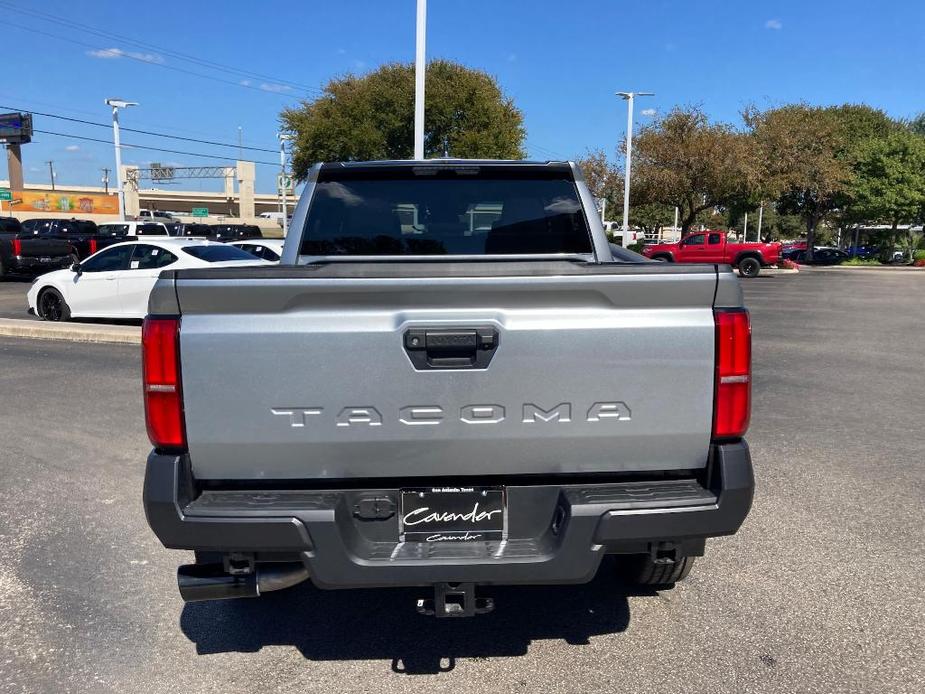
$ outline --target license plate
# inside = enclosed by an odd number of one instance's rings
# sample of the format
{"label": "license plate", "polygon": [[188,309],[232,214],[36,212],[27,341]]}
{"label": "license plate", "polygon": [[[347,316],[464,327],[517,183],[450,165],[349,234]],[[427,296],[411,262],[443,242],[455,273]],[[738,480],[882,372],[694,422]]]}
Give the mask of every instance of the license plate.
{"label": "license plate", "polygon": [[445,486],[401,490],[401,507],[400,526],[401,540],[411,542],[465,542],[498,540],[505,539],[506,508],[504,488],[498,487]]}
{"label": "license plate", "polygon": [[42,263],[49,263],[53,260],[52,259],[51,257],[40,257],[39,260]]}

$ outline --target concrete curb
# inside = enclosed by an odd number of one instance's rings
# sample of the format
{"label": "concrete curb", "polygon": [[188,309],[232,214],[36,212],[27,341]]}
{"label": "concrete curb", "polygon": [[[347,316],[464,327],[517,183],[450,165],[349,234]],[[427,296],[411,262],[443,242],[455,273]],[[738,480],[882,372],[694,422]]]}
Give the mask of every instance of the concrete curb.
{"label": "concrete curb", "polygon": [[33,320],[10,319],[0,318],[0,336],[36,339],[42,339],[86,343],[141,344],[141,328],[134,326],[69,323],[52,323]]}
{"label": "concrete curb", "polygon": [[771,268],[763,268],[760,272],[759,276],[764,275],[773,276],[780,275],[799,274],[799,269]]}
{"label": "concrete curb", "polygon": [[925,272],[925,268],[902,265],[898,265],[894,266],[890,265],[857,266],[845,265],[836,265],[832,266],[811,266],[812,271],[839,272],[847,271],[852,272],[877,272],[884,273]]}

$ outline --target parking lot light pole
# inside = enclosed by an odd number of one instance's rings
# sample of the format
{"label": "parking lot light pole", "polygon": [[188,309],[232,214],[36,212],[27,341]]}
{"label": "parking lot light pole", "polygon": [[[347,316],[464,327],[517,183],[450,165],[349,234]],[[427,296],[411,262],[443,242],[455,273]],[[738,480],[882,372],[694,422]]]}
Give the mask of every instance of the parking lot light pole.
{"label": "parking lot light pole", "polygon": [[629,229],[629,211],[632,144],[633,110],[634,98],[640,96],[654,96],[653,92],[617,92],[616,94],[627,101],[628,107],[626,138],[625,177],[624,193],[623,226],[622,244],[624,248],[628,245]]}
{"label": "parking lot light pole", "polygon": [[285,142],[291,139],[291,135],[279,132],[278,137],[280,144],[280,157],[281,171],[280,188],[282,207],[282,226],[284,238],[288,235],[287,191],[285,155]]}
{"label": "parking lot light pole", "polygon": [[424,107],[426,60],[426,0],[417,0],[416,43],[415,82],[414,140],[414,160],[424,160]]}
{"label": "parking lot light pole", "polygon": [[140,105],[136,102],[131,102],[120,99],[111,98],[104,101],[112,108],[113,126],[113,138],[115,153],[115,166],[117,178],[117,191],[119,206],[119,220],[125,222],[125,205],[123,183],[121,167],[121,148],[119,134],[119,130],[118,109]]}

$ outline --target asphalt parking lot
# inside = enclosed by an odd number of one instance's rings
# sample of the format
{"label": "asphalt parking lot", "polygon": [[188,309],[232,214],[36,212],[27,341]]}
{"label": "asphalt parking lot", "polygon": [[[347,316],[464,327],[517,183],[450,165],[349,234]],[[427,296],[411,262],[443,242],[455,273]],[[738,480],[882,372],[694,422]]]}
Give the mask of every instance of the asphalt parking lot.
{"label": "asphalt parking lot", "polygon": [[925,690],[925,538],[923,532],[925,421],[925,274],[844,271],[759,278],[744,284],[753,315],[755,396],[750,440],[759,487],[752,512],[739,535],[713,541],[687,581],[664,593],[627,595],[612,578],[609,564],[589,586],[494,590],[496,613],[468,620],[435,620],[414,614],[415,590],[325,592],[306,585],[255,600],[183,606],[175,588],[174,569],[191,555],[164,550],[146,527],[140,497],[147,443],[142,420],[138,348],[0,339],[0,624],[0,691],[187,692],[317,691],[544,692],[915,692]]}
{"label": "asphalt parking lot", "polygon": [[0,284],[0,318],[7,318],[32,319],[27,313],[28,305],[26,295],[31,285],[31,279],[17,277],[13,278],[5,278]]}

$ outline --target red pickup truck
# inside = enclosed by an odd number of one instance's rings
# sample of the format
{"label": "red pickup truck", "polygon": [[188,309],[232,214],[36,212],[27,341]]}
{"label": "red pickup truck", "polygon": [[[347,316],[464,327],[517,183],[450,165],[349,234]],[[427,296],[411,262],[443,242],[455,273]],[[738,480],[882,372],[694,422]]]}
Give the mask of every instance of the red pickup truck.
{"label": "red pickup truck", "polygon": [[641,253],[648,258],[670,262],[693,263],[718,263],[729,264],[738,268],[740,276],[750,278],[758,275],[762,266],[776,265],[780,258],[781,244],[777,242],[772,243],[750,242],[729,242],[724,231],[708,231],[689,233],[678,243],[662,243],[644,246]]}

